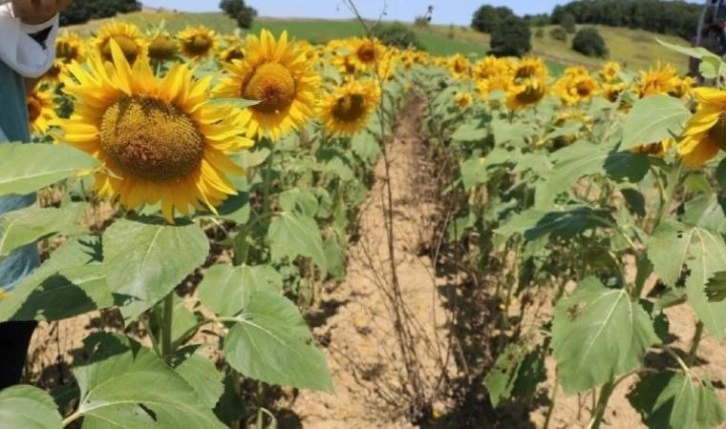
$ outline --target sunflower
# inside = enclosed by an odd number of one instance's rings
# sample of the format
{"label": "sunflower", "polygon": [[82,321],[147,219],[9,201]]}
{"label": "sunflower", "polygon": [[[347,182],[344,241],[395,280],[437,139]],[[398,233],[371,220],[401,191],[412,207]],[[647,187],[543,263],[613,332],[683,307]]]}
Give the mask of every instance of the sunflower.
{"label": "sunflower", "polygon": [[545,84],[542,80],[535,78],[528,78],[510,87],[508,91],[507,102],[507,106],[511,109],[521,109],[539,103],[546,94],[546,88]]}
{"label": "sunflower", "polygon": [[617,101],[620,96],[626,88],[626,84],[621,82],[619,83],[611,83],[605,84],[602,88],[602,93],[604,98],[613,103]]}
{"label": "sunflower", "polygon": [[469,77],[471,73],[471,64],[468,58],[461,54],[456,54],[449,58],[447,63],[450,74],[455,78],[461,80]]}
{"label": "sunflower", "polygon": [[582,102],[588,101],[598,94],[599,88],[598,81],[588,74],[583,74],[577,73],[569,76],[565,75],[554,85],[553,90],[565,104],[572,105]]}
{"label": "sunflower", "polygon": [[463,110],[469,106],[473,103],[473,97],[471,93],[465,92],[455,93],[454,99],[454,103],[459,110]]}
{"label": "sunflower", "polygon": [[177,55],[179,48],[175,40],[166,32],[154,35],[148,47],[148,55],[151,60],[161,62],[173,59]]}
{"label": "sunflower", "polygon": [[681,80],[676,69],[671,64],[661,65],[659,62],[656,67],[652,68],[647,71],[641,71],[641,77],[638,91],[639,97],[643,98],[649,95],[660,94],[667,94],[678,90]]}
{"label": "sunflower", "polygon": [[659,142],[643,145],[633,148],[631,152],[649,155],[661,158],[665,156],[670,150],[672,148],[676,146],[676,141],[672,138],[667,138]]}
{"label": "sunflower", "polygon": [[231,63],[235,60],[243,60],[245,56],[245,52],[243,48],[239,45],[231,45],[219,53],[219,61],[222,63]]}
{"label": "sunflower", "polygon": [[56,58],[60,60],[65,64],[75,61],[80,62],[84,59],[86,54],[84,41],[81,39],[77,33],[65,33],[58,36],[56,40]]}
{"label": "sunflower", "polygon": [[110,46],[110,41],[113,40],[119,45],[127,61],[133,65],[137,59],[146,55],[146,43],[139,28],[133,24],[116,22],[114,21],[103,25],[93,42],[97,50],[105,61],[113,61]]}
{"label": "sunflower", "polygon": [[36,134],[45,134],[48,130],[51,124],[56,120],[57,116],[54,107],[53,92],[51,88],[40,89],[36,88],[33,92],[28,95],[27,100],[29,126],[32,132]]}
{"label": "sunflower", "polygon": [[726,150],[726,91],[713,88],[701,87],[693,90],[693,94],[698,104],[696,113],[689,119],[678,143],[678,152],[686,165],[690,167],[697,167],[701,166],[716,156],[719,150]]}
{"label": "sunflower", "polygon": [[351,79],[355,78],[358,73],[362,71],[358,69],[354,60],[352,54],[334,54],[330,62],[338,71],[342,75],[344,79]]}
{"label": "sunflower", "polygon": [[496,57],[492,56],[486,56],[475,63],[472,68],[472,73],[476,79],[487,79],[491,77],[502,73],[506,71],[507,65],[502,61]]}
{"label": "sunflower", "polygon": [[534,57],[526,57],[514,65],[514,79],[528,79],[533,78],[537,80],[542,81],[547,78],[547,66],[542,58]]}
{"label": "sunflower", "polygon": [[217,47],[218,43],[215,30],[202,26],[188,28],[178,33],[177,36],[181,43],[181,50],[184,55],[195,60],[202,59],[213,53]]}
{"label": "sunflower", "polygon": [[361,38],[353,38],[348,41],[347,46],[351,53],[350,60],[356,68],[360,70],[365,69],[373,69],[378,61],[380,61],[385,53],[385,47],[377,39]]}
{"label": "sunflower", "polygon": [[122,49],[115,41],[111,41],[112,65],[94,56],[86,67],[76,64],[68,65],[73,78],[64,78],[65,91],[75,99],[75,110],[72,118],[57,121],[64,133],[55,135],[57,139],[85,151],[99,160],[103,168],[96,171],[95,188],[102,197],[118,197],[122,205],[131,210],[143,204],[161,203],[163,217],[173,223],[175,210],[188,215],[191,207],[198,209],[206,208],[214,212],[214,207],[236,192],[226,173],[244,174],[244,170],[229,159],[226,153],[252,146],[252,141],[238,135],[240,113],[232,107],[210,105],[208,92],[211,78],[196,80],[187,65],[175,64],[162,80],[155,78],[148,61],[138,61],[131,67],[125,57]]}
{"label": "sunflower", "polygon": [[617,79],[619,73],[621,69],[620,63],[613,61],[609,61],[600,69],[598,73],[602,80],[607,83],[612,82]]}
{"label": "sunflower", "polygon": [[316,95],[321,81],[315,70],[315,65],[294,42],[289,42],[287,32],[283,32],[277,42],[270,31],[262,30],[260,38],[255,35],[248,36],[245,46],[247,56],[243,60],[224,65],[231,74],[215,89],[215,94],[222,97],[237,98],[237,97],[260,102],[243,111],[243,119],[246,124],[248,137],[269,136],[275,141],[292,131],[300,128],[314,113]]}
{"label": "sunflower", "polygon": [[351,81],[340,87],[322,101],[319,107],[319,114],[327,132],[334,135],[352,135],[365,127],[371,114],[375,110],[380,97],[380,89],[373,81]]}
{"label": "sunflower", "polygon": [[43,76],[43,80],[44,80],[50,83],[60,83],[60,78],[64,71],[66,66],[64,62],[60,59],[56,58],[52,64]]}

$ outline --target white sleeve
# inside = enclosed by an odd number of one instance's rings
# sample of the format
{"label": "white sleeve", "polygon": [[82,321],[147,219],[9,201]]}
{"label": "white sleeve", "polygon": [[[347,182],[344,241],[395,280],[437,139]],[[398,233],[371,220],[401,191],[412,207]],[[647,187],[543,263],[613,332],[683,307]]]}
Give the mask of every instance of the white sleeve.
{"label": "white sleeve", "polygon": [[[28,25],[23,23],[13,15],[13,11],[11,3],[0,6],[0,60],[21,75],[28,78],[36,78],[41,76],[52,66],[55,55],[55,42],[59,29],[59,17],[57,14],[47,22],[37,25]],[[49,27],[51,27],[44,47],[29,35]]]}

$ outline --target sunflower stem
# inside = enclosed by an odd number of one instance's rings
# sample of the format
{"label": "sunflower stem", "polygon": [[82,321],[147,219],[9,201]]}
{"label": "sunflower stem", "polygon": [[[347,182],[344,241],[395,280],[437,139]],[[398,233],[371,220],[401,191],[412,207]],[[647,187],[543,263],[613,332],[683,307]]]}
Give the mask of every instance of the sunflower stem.
{"label": "sunflower stem", "polygon": [[683,170],[683,164],[678,162],[678,166],[668,175],[668,181],[667,188],[665,192],[665,198],[660,208],[654,224],[653,223],[652,232],[661,224],[668,213],[674,199],[676,190],[681,181],[681,174]]}
{"label": "sunflower stem", "polygon": [[174,307],[174,293],[173,291],[167,295],[163,302],[163,312],[161,330],[161,352],[162,358],[167,364],[170,362],[173,351],[172,342],[173,315]]}

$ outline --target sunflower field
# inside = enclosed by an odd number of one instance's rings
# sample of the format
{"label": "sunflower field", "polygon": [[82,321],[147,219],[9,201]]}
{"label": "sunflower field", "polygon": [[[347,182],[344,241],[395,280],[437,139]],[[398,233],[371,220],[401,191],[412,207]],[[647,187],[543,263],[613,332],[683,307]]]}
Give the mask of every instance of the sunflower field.
{"label": "sunflower field", "polygon": [[[0,196],[37,194],[38,204],[0,216],[0,259],[25,246],[40,246],[43,263],[17,285],[0,296],[0,320],[55,322],[98,311],[116,315],[124,329],[89,334],[71,364],[74,387],[55,390],[24,384],[0,392],[0,428],[177,428],[274,427],[274,417],[260,399],[276,387],[336,393],[334,379],[320,341],[308,326],[306,312],[317,304],[322,286],[345,280],[347,249],[358,228],[357,214],[370,197],[376,164],[384,160],[396,120],[415,104],[421,108],[420,141],[440,168],[438,198],[453,208],[436,233],[442,248],[457,255],[456,267],[490,302],[484,331],[492,341],[477,354],[491,358],[479,381],[493,410],[513,402],[531,406],[541,384],[550,381],[548,424],[558,396],[591,395],[587,427],[600,428],[612,414],[607,405],[622,382],[630,386],[626,397],[646,428],[715,428],[726,423],[726,410],[718,381],[701,364],[712,357],[700,349],[704,340],[722,342],[726,330],[726,215],[724,209],[726,130],[726,65],[710,53],[673,46],[687,56],[699,57],[709,85],[700,86],[667,63],[632,72],[612,62],[595,71],[574,65],[555,77],[541,58],[438,57],[419,51],[388,47],[371,36],[314,44],[265,30],[244,36],[194,26],[173,35],[161,28],[143,31],[132,24],[111,21],[89,39],[69,32],[58,37],[56,63],[27,99],[32,142],[0,144]],[[684,348],[676,347],[669,310],[686,307],[696,315]],[[441,420],[441,412],[421,403],[416,420]]]}

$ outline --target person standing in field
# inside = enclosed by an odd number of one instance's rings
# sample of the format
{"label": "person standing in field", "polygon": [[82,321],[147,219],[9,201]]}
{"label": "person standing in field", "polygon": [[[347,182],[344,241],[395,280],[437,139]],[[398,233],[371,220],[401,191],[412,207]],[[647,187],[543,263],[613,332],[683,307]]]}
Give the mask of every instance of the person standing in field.
{"label": "person standing in field", "polygon": [[[0,115],[0,143],[11,142],[28,142],[30,138],[27,103],[26,98],[42,75],[49,71],[55,56],[55,42],[59,29],[59,12],[70,4],[72,0],[12,0],[0,6],[0,99],[3,105]],[[20,382],[29,344],[37,322],[0,322],[0,390]],[[40,263],[36,243],[11,252],[10,256],[0,261],[0,297],[12,293],[12,289]],[[36,194],[0,197],[0,214],[30,206],[36,202]],[[4,160],[0,159],[0,169]]]}

